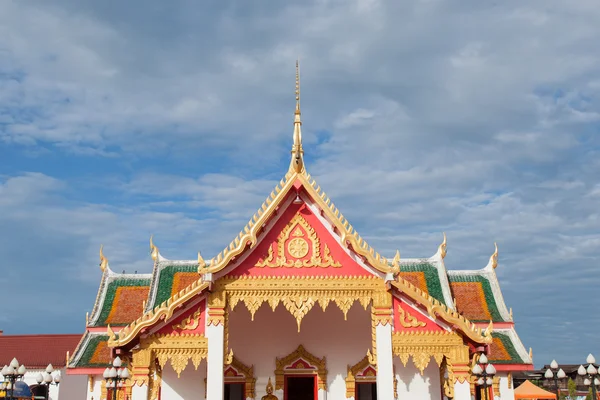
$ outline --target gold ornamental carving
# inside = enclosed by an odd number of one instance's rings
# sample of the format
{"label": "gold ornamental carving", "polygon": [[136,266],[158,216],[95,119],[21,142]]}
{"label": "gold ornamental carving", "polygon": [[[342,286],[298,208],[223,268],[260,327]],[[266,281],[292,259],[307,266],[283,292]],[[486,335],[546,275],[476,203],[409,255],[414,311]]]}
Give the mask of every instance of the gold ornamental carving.
{"label": "gold ornamental carving", "polygon": [[[321,258],[321,248],[320,240],[314,229],[300,214],[296,214],[279,235],[277,243],[277,256],[274,255],[273,246],[270,245],[267,253],[267,257],[258,261],[255,266],[261,268],[267,267],[274,268],[311,268],[315,267],[324,268],[330,267],[339,268],[342,266],[339,262],[334,260],[327,245],[324,245],[323,256]],[[300,260],[309,254],[310,251],[311,257],[305,260]],[[292,256],[288,259],[287,255]]]}
{"label": "gold ornamental carving", "polygon": [[413,328],[422,327],[426,326],[426,322],[420,321],[415,317],[409,313],[399,304],[398,311],[399,321],[402,327],[407,328]]}
{"label": "gold ornamental carving", "polygon": [[414,364],[422,375],[429,364],[432,357],[438,365],[442,365],[444,357],[448,357],[453,363],[458,364],[468,365],[469,361],[469,351],[468,346],[464,345],[462,337],[458,334],[454,332],[436,331],[402,331],[392,333],[392,350],[394,355],[398,356],[405,367],[410,357]]}
{"label": "gold ornamental carving", "polygon": [[196,312],[181,321],[181,323],[172,325],[172,328],[176,330],[180,329],[181,330],[192,330],[196,329],[199,325],[201,318],[202,310],[198,309]]}
{"label": "gold ornamental carving", "polygon": [[149,378],[148,391],[148,400],[158,400],[161,388],[162,382],[162,370],[155,359],[154,362],[154,367],[150,374]]}
{"label": "gold ornamental carving", "polygon": [[287,248],[291,256],[297,259],[303,258],[308,254],[309,250],[309,246],[307,242],[303,238],[297,237],[289,241]]}
{"label": "gold ornamental carving", "polygon": [[347,372],[346,383],[346,397],[348,398],[355,397],[356,393],[356,382],[376,382],[376,374],[370,370],[367,374],[364,373],[370,366],[373,371],[376,371],[376,366],[369,361],[369,357],[366,356],[353,366],[348,366]]}
{"label": "gold ornamental carving", "polygon": [[218,296],[216,292],[223,293],[231,310],[240,302],[244,304],[250,313],[252,319],[263,303],[268,303],[273,311],[281,303],[296,319],[299,332],[301,323],[305,315],[317,304],[325,311],[330,303],[334,303],[344,314],[345,319],[351,306],[357,301],[366,309],[374,297],[383,298],[378,292],[387,290],[382,280],[376,276],[352,277],[225,277],[218,280],[215,284],[213,295]]}
{"label": "gold ornamental carving", "polygon": [[[326,385],[328,372],[326,368],[326,357],[319,358],[309,353],[301,344],[296,350],[287,356],[282,358],[276,358],[276,367],[275,371],[276,385],[276,390],[283,389],[286,374],[304,374],[316,375],[318,388],[321,389],[326,390],[327,386]],[[304,361],[297,364],[295,369],[291,370],[291,366],[298,361]]]}
{"label": "gold ornamental carving", "polygon": [[181,373],[187,366],[190,359],[196,370],[202,360],[207,358],[208,352],[208,342],[207,338],[200,334],[163,335],[155,334],[141,340],[140,347],[143,349],[149,349],[153,358],[157,360],[162,371],[167,362],[169,362],[179,378]]}

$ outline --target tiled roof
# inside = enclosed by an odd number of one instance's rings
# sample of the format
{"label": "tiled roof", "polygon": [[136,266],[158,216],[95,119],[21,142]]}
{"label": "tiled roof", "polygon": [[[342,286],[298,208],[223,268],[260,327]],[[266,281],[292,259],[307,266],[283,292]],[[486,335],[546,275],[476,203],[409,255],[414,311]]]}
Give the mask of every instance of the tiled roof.
{"label": "tiled roof", "polygon": [[452,293],[456,303],[457,310],[464,316],[474,322],[509,322],[511,319],[504,303],[497,278],[493,271],[480,270],[478,271],[449,271],[448,276]]}
{"label": "tiled roof", "polygon": [[[149,297],[145,311],[151,310],[170,298],[174,294],[187,287],[193,282],[199,280],[200,276],[198,272],[198,263],[196,260],[184,261],[173,261],[165,259],[161,257],[160,261],[156,263],[153,274]],[[141,316],[142,312],[137,316]]]}
{"label": "tiled roof", "polygon": [[108,337],[105,333],[94,333],[86,332],[83,337],[75,353],[71,358],[69,368],[104,368],[110,366],[111,362],[111,358],[110,349],[107,345]]}
{"label": "tiled roof", "polygon": [[81,337],[81,334],[50,334],[48,335],[0,335],[0,366],[7,365],[14,357],[28,368],[45,368],[49,363],[58,368],[65,366],[66,360],[66,352],[73,354]]}
{"label": "tiled roof", "polygon": [[107,326],[109,324],[113,326],[124,326],[138,317],[143,313],[143,302],[147,300],[150,286],[151,274],[117,274],[113,272],[107,267],[103,275],[95,305],[87,325],[93,327]]}
{"label": "tiled roof", "polygon": [[431,260],[425,259],[418,259],[416,260],[401,260],[400,267],[400,277],[446,305],[448,305],[444,295],[444,286],[441,281],[439,271],[435,264]]}
{"label": "tiled roof", "polygon": [[513,328],[496,330],[492,333],[493,341],[490,347],[490,351],[489,358],[490,362],[497,364],[531,364],[532,361]]}

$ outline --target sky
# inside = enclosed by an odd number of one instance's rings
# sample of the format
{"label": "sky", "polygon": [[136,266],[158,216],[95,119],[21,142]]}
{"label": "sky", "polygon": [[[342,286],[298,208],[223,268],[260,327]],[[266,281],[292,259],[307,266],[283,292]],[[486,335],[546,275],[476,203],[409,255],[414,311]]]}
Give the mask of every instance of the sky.
{"label": "sky", "polygon": [[295,61],[300,58],[304,146],[307,169],[371,246],[390,259],[398,248],[403,258],[433,256],[446,231],[448,238],[447,269],[483,269],[497,242],[499,249],[498,275],[507,305],[513,308],[517,331],[538,367],[555,359],[561,363],[582,363],[589,352],[599,355],[600,225],[600,9],[594,0],[472,1],[322,0],[297,2],[224,0],[200,2],[182,1],[0,0],[0,283],[5,304],[0,321],[5,334],[83,332],[86,312],[92,309],[100,278],[98,251],[101,244],[113,270],[143,273],[152,271],[148,242],[152,233],[162,255],[171,259],[195,259],[198,250],[208,259],[224,248],[246,223],[287,170],[292,137]]}

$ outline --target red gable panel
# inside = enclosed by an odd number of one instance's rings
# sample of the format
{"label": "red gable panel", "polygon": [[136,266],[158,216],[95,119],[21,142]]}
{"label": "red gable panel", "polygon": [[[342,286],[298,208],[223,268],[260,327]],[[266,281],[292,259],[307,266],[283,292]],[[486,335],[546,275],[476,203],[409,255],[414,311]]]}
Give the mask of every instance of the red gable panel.
{"label": "red gable panel", "polygon": [[256,248],[245,259],[241,264],[228,274],[235,276],[373,276],[347,254],[338,241],[314,214],[305,203],[299,205],[291,204],[283,213],[279,219],[269,230]]}
{"label": "red gable panel", "polygon": [[395,332],[408,331],[442,331],[442,328],[430,319],[426,317],[410,305],[393,295],[394,330]]}

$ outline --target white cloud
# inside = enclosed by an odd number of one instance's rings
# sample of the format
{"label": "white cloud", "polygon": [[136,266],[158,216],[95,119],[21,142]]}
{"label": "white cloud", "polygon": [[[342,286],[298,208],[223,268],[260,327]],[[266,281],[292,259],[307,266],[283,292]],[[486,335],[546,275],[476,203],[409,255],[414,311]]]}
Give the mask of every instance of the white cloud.
{"label": "white cloud", "polygon": [[[578,298],[594,297],[600,219],[597,211],[600,142],[597,133],[600,89],[598,8],[596,2],[534,1],[526,5],[512,0],[491,5],[472,2],[323,1],[253,5],[232,1],[209,8],[181,2],[153,7],[133,1],[115,6],[66,0],[59,3],[0,1],[0,145],[19,152],[21,161],[61,154],[93,161],[109,157],[116,171],[88,173],[111,183],[100,189],[74,175],[55,173],[20,162],[13,168],[0,165],[1,257],[24,268],[20,282],[40,276],[41,264],[86,287],[76,295],[93,301],[98,245],[102,243],[114,269],[148,270],[147,241],[151,232],[167,258],[192,258],[198,248],[207,256],[222,249],[247,221],[284,173],[291,135],[294,59],[301,57],[303,126],[309,170],[356,227],[385,255],[399,248],[403,256],[431,256],[446,230],[449,237],[449,268],[483,268],[497,240],[502,254],[498,270],[509,306],[514,305],[519,331],[526,345],[539,346],[537,361],[562,356],[561,362],[580,362],[572,355],[594,345],[591,337],[581,336],[571,349],[561,345],[563,321],[596,332],[600,325],[588,319]],[[537,329],[541,320],[549,326],[540,340]],[[547,315],[547,303],[557,304],[552,316]],[[57,291],[39,286],[48,297]]]}

